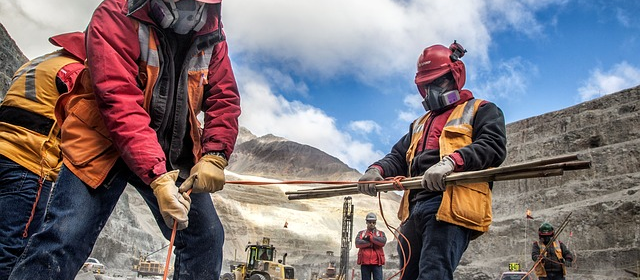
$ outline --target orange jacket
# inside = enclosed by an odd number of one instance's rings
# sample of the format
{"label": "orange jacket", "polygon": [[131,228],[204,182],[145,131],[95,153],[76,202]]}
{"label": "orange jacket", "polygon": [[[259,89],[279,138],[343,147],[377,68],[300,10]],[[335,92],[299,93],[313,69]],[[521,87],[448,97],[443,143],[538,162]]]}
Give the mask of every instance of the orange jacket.
{"label": "orange jacket", "polygon": [[[211,151],[222,151],[229,157],[234,147],[238,129],[237,119],[240,113],[239,96],[219,18],[219,5],[210,6],[208,10],[208,20],[204,27],[195,34],[179,75],[172,75],[163,70],[169,69],[167,61],[174,59],[160,50],[164,41],[162,31],[149,16],[148,0],[105,0],[96,9],[87,30],[87,58],[88,72],[83,73],[83,86],[57,103],[57,115],[62,119],[62,148],[65,165],[85,183],[95,188],[101,184],[119,156],[132,171],[148,184],[158,176],[167,172],[167,167],[181,152],[183,136],[188,135],[192,143],[193,164],[205,153]],[[158,126],[165,116],[174,114],[175,120],[167,131],[177,127],[185,130],[161,135]],[[185,96],[186,102],[176,102],[176,106],[166,106],[168,98],[172,100],[174,92],[166,85],[176,85],[176,92]],[[204,125],[202,126],[196,115],[204,111]],[[180,171],[189,173],[189,166]]]}
{"label": "orange jacket", "polygon": [[78,74],[83,68],[84,52],[78,49],[84,49],[84,35],[81,31],[56,35],[49,40],[62,49],[34,59],[24,64],[15,74],[11,85],[0,107],[0,154],[47,180],[55,181],[61,164],[59,129],[54,116],[54,106],[63,89],[57,85],[57,80],[62,81],[67,89],[71,89],[75,83]]}

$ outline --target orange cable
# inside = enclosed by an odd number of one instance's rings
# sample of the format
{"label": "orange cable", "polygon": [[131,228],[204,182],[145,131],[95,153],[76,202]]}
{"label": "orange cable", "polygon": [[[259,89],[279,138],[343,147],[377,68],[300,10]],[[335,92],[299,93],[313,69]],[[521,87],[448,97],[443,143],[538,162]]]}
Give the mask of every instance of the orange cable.
{"label": "orange cable", "polygon": [[[163,278],[163,280],[166,280],[168,276],[168,272],[170,263],[171,253],[175,239],[176,234],[177,230],[177,220],[174,219],[174,223],[170,240],[170,243],[168,247],[168,252],[166,260]],[[190,189],[185,193],[189,196],[192,190],[192,189]]]}
{"label": "orange cable", "polygon": [[[392,226],[387,222],[382,206],[380,193],[378,193],[378,200],[379,208],[381,215],[386,227],[390,230],[398,242],[400,242],[399,234],[407,242],[408,246],[409,256],[406,255],[403,247],[399,243],[402,254],[403,262],[403,267],[397,272],[390,276],[387,280],[391,279],[400,274],[400,280],[404,275],[404,273],[410,259],[411,252],[411,248],[410,243],[406,237],[396,228]],[[399,182],[400,179],[398,179],[398,182],[401,188],[403,186]],[[394,187],[395,185],[395,180],[401,176],[394,178]]]}

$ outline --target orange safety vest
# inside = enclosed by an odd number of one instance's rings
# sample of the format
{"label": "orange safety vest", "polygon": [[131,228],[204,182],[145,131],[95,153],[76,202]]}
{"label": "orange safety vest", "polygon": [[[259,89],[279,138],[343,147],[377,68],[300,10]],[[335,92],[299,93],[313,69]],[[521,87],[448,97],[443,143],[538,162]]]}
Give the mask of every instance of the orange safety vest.
{"label": "orange safety vest", "polygon": [[[91,187],[96,188],[102,183],[120,156],[110,137],[109,132],[100,114],[91,83],[89,72],[86,68],[78,78],[79,86],[74,87],[73,91],[60,97],[59,101],[56,105],[56,116],[61,124],[63,162],[76,176]],[[201,156],[201,126],[195,112],[199,112],[202,101],[202,90],[207,83],[208,67],[215,45],[211,45],[190,59],[188,72],[189,110],[190,134],[193,144],[192,152],[197,161]],[[158,40],[154,30],[145,25],[136,22],[140,48],[141,52],[140,57],[138,79],[143,88],[144,96],[144,109],[148,111],[153,93],[153,89],[159,76],[160,64],[160,56],[157,45]]]}
{"label": "orange safety vest", "polygon": [[60,149],[59,129],[54,116],[54,106],[60,95],[56,85],[56,78],[60,70],[67,65],[81,62],[60,50],[49,54],[36,58],[25,64],[14,75],[12,83],[0,107],[0,154],[47,180],[55,181],[61,165],[60,156]]}
{"label": "orange safety vest", "polygon": [[[437,220],[457,225],[480,232],[475,238],[487,231],[492,221],[492,195],[487,182],[447,186],[443,194],[443,198],[436,216]],[[440,153],[440,159],[454,152],[458,149],[466,146],[472,143],[472,137],[473,129],[472,125],[475,115],[483,100],[479,99],[472,99],[455,107],[447,120],[439,139]],[[420,118],[416,119],[412,125],[413,128],[411,142],[406,155],[408,166],[410,166],[419,142],[423,135],[424,126],[430,114],[430,111]],[[398,217],[401,221],[405,221],[409,215],[409,194],[410,190],[406,190],[401,201]]]}
{"label": "orange safety vest", "polygon": [[[535,266],[534,271],[537,277],[546,277],[547,275],[546,271],[544,267],[544,263],[540,262]],[[558,241],[554,241],[553,243],[554,251],[558,260],[561,261],[563,260],[562,251],[561,247]],[[538,243],[539,247],[540,245],[540,250],[542,251],[544,250],[546,246],[544,244]],[[566,275],[566,268],[563,264],[562,266],[563,270],[563,275]],[[545,251],[545,254],[549,253]]]}

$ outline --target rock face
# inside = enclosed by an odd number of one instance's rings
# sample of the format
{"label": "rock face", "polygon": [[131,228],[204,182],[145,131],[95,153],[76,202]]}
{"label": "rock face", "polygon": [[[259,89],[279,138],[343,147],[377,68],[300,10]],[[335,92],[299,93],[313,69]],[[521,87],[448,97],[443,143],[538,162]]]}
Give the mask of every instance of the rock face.
{"label": "rock face", "polygon": [[7,32],[0,22],[0,100],[4,99],[4,97],[10,85],[12,76],[19,67],[27,61],[27,59]]}
{"label": "rock face", "polygon": [[238,139],[243,139],[237,143],[229,162],[229,170],[246,175],[263,176],[290,180],[294,179],[325,180],[329,177],[335,180],[345,180],[351,178],[358,178],[360,174],[354,169],[350,168],[339,160],[313,147],[290,141],[270,134],[257,138],[245,129],[241,129]]}
{"label": "rock face", "polygon": [[[637,270],[637,262],[640,258],[640,88],[636,87],[557,111],[516,122],[507,125],[508,141],[508,159],[504,165],[563,155],[578,154],[582,160],[592,160],[592,169],[566,172],[564,176],[513,181],[496,182],[493,189],[493,212],[494,222],[489,232],[471,243],[457,272],[458,279],[495,279],[500,271],[507,271],[509,262],[520,262],[523,269],[530,269],[533,264],[530,254],[533,241],[537,240],[537,230],[542,222],[547,221],[558,227],[567,215],[571,214],[568,225],[558,237],[577,256],[573,267],[568,269],[567,279],[635,279],[623,269]],[[532,210],[533,220],[526,219],[526,209]]]}

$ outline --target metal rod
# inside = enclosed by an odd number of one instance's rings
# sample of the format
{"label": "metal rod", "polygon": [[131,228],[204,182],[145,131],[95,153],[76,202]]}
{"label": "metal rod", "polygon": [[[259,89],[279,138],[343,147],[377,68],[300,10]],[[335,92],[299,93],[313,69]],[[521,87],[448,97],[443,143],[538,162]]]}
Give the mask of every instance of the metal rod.
{"label": "metal rod", "polygon": [[[575,161],[577,155],[560,157],[503,167],[494,168],[485,170],[453,173],[445,178],[446,185],[458,185],[468,183],[499,181],[523,179],[542,177],[559,176],[563,175],[565,170],[572,170],[587,169],[591,167],[591,161]],[[321,198],[359,194],[356,183],[342,185],[309,189],[292,192],[285,192],[289,200]],[[421,176],[402,179],[399,184],[386,182],[378,184],[376,187],[378,191],[388,191],[399,190],[399,186],[405,189],[418,189],[422,188],[421,184],[422,178]],[[575,160],[570,162],[561,162],[565,160]]]}

